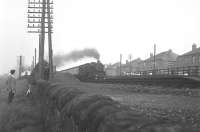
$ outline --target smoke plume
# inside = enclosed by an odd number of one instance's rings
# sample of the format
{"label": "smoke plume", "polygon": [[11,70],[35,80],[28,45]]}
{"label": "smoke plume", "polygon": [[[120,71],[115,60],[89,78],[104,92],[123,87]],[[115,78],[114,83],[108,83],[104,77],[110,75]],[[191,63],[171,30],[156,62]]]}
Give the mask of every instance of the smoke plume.
{"label": "smoke plume", "polygon": [[71,61],[77,61],[84,58],[90,58],[99,59],[100,57],[100,56],[97,50],[92,48],[85,48],[87,49],[79,50],[75,50],[67,54],[59,55],[55,55],[54,58],[54,63],[56,66],[60,66],[64,65],[64,63]]}

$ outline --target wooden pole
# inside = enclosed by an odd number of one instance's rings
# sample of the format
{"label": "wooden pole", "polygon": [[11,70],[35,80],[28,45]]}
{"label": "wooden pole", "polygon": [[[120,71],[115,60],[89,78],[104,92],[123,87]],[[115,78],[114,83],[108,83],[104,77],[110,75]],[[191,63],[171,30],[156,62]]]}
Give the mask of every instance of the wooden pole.
{"label": "wooden pole", "polygon": [[46,0],[41,1],[43,2],[42,5],[42,13],[41,26],[41,30],[40,45],[41,50],[40,48],[41,51],[40,54],[40,62],[39,66],[40,64],[39,69],[40,79],[44,79],[44,50],[45,36],[45,6]]}
{"label": "wooden pole", "polygon": [[38,46],[39,52],[39,59],[38,60],[40,65],[41,61],[41,34],[39,34],[39,48]]}
{"label": "wooden pole", "polygon": [[122,54],[120,54],[120,77],[121,75],[121,68],[122,58]]}
{"label": "wooden pole", "polygon": [[35,57],[34,55],[35,59],[34,63],[35,67],[37,62],[36,61],[37,57],[36,52],[36,47],[35,49]]}
{"label": "wooden pole", "polygon": [[47,0],[47,6],[48,12],[47,10],[48,16],[48,39],[49,53],[49,79],[51,80],[53,77],[53,61],[52,46],[52,39],[51,30],[52,26],[51,26],[50,11],[50,4],[49,0]]}
{"label": "wooden pole", "polygon": [[42,55],[42,49],[41,38],[41,34],[39,34],[39,78],[42,79],[42,60],[43,62]]}
{"label": "wooden pole", "polygon": [[156,67],[156,44],[154,44],[154,71]]}
{"label": "wooden pole", "polygon": [[132,59],[132,55],[130,53],[129,58],[129,62],[130,60],[129,64],[130,76],[132,72],[132,61],[131,63]]}
{"label": "wooden pole", "polygon": [[[38,78],[40,79],[44,79],[44,51],[45,37],[45,33],[48,33],[49,51],[49,62],[50,78],[52,78],[53,74],[53,62],[52,43],[51,36],[52,30],[52,26],[51,26],[53,22],[52,19],[54,18],[50,15],[54,13],[52,11],[53,7],[49,5],[53,4],[54,3],[49,1],[51,0],[38,0],[40,1],[33,0],[35,1],[28,0],[28,28],[31,29],[28,33],[39,33],[39,58],[39,67],[38,72],[39,70],[39,74]],[[34,59],[35,64],[33,65],[36,65],[37,64],[36,59],[37,61],[36,50],[35,48],[35,61]],[[45,32],[45,28],[49,30]]]}
{"label": "wooden pole", "polygon": [[35,60],[34,56],[33,55],[32,66],[33,64],[33,70],[35,66],[34,60]]}
{"label": "wooden pole", "polygon": [[153,71],[153,72],[151,73],[156,74],[156,44],[154,44],[154,58]]}
{"label": "wooden pole", "polygon": [[19,80],[21,78],[22,66],[22,56],[20,56],[19,59]]}

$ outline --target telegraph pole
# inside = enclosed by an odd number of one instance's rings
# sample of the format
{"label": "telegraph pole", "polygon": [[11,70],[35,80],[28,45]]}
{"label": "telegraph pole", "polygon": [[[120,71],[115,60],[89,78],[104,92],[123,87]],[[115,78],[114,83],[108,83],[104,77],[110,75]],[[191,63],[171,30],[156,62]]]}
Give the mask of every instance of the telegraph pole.
{"label": "telegraph pole", "polygon": [[42,53],[42,49],[41,36],[41,32],[39,35],[39,61],[38,66],[39,70],[38,68],[39,72],[40,78],[42,78],[41,73],[42,75],[42,70],[41,63],[43,60],[42,55],[41,51]]}
{"label": "telegraph pole", "polygon": [[50,6],[49,2],[50,4],[49,0],[47,0],[47,6],[48,12],[47,10],[48,14],[48,40],[49,54],[49,79],[51,80],[53,77],[53,60],[52,45],[52,39],[51,30],[51,26],[50,11]]}
{"label": "telegraph pole", "polygon": [[[28,33],[38,33],[39,35],[39,75],[40,79],[44,79],[44,51],[45,37],[45,33],[48,33],[48,37],[49,47],[50,51],[49,49],[49,62],[50,75],[50,79],[52,78],[52,74],[53,74],[51,71],[53,63],[52,54],[52,42],[51,36],[52,30],[52,26],[53,20],[52,22],[53,16],[52,17],[53,11],[53,5],[52,7],[53,2],[48,0],[29,0],[28,3],[28,26],[29,30]],[[36,55],[35,54],[35,59],[36,59]],[[45,30],[47,29],[48,31]],[[36,60],[35,61],[36,64]]]}
{"label": "telegraph pole", "polygon": [[132,59],[132,55],[130,53],[129,58],[129,62],[130,60],[129,66],[130,74],[131,76],[132,68],[132,61],[131,63]]}
{"label": "telegraph pole", "polygon": [[155,75],[156,65],[156,44],[154,44],[154,63],[153,68],[154,66],[153,70]]}
{"label": "telegraph pole", "polygon": [[19,59],[19,80],[21,78],[22,66],[22,56],[20,54]]}
{"label": "telegraph pole", "polygon": [[120,54],[120,77],[122,75],[121,72],[122,59],[122,54]]}
{"label": "telegraph pole", "polygon": [[32,62],[33,68],[34,70],[35,65],[34,61],[35,60],[34,55],[32,59],[33,59]]}
{"label": "telegraph pole", "polygon": [[39,71],[41,79],[44,79],[44,51],[45,37],[45,22],[44,24],[45,20],[45,6],[46,0],[42,0],[42,4],[41,2],[42,7],[41,22],[41,52],[40,53],[42,54],[38,55],[41,57],[39,65]]}
{"label": "telegraph pole", "polygon": [[37,63],[36,61],[37,57],[36,51],[36,47],[35,50],[35,57],[34,55],[35,59],[34,63],[35,67]]}

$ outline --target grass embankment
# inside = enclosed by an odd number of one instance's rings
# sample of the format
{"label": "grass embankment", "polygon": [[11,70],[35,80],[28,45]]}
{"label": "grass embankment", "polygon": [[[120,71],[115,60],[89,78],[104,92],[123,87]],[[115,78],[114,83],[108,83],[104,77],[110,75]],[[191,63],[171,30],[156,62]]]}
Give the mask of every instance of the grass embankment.
{"label": "grass embankment", "polygon": [[0,98],[0,132],[41,132],[42,130],[41,122],[40,105],[37,103],[36,103],[34,99],[29,98],[25,96],[25,94],[27,87],[27,81],[25,80],[18,80],[17,83],[17,93],[15,97],[13,102],[10,104],[7,103],[7,92],[5,88],[5,82],[6,81],[2,80],[0,82],[1,93]]}
{"label": "grass embankment", "polygon": [[200,89],[194,89],[186,88],[178,89],[180,88],[175,88],[159,86],[152,86],[136,85],[114,84],[104,84],[86,83],[82,83],[81,88],[91,93],[92,92],[101,94],[106,95],[108,95],[114,99],[124,104],[128,105],[133,109],[141,112],[149,116],[157,117],[162,118],[169,121],[170,122],[178,122],[178,124],[182,124],[182,125],[186,124],[186,126],[190,125],[191,127],[199,129],[200,127],[200,119],[199,121],[200,113],[200,104],[199,106],[200,98]]}
{"label": "grass embankment", "polygon": [[[200,128],[199,123],[200,125],[199,118],[199,108],[194,108],[198,106],[193,102],[199,100],[198,96],[194,98],[192,97],[188,97],[177,95],[164,95],[158,92],[156,94],[152,93],[144,92],[147,94],[142,94],[140,92],[136,94],[133,92],[128,92],[129,89],[125,90],[121,85],[116,84],[116,85],[84,83],[79,82],[70,80],[68,76],[56,76],[56,84],[53,84],[46,88],[47,91],[44,93],[49,93],[48,98],[53,100],[51,101],[55,103],[54,107],[57,106],[61,111],[61,116],[63,111],[67,113],[69,109],[73,112],[77,109],[78,113],[80,112],[86,117],[82,111],[87,111],[86,113],[97,115],[98,111],[105,108],[103,106],[99,107],[93,111],[94,105],[96,106],[100,101],[96,104],[94,99],[90,99],[88,102],[88,105],[83,105],[83,107],[79,107],[78,104],[85,100],[88,97],[83,95],[97,94],[100,95],[109,95],[113,100],[118,101],[127,105],[131,107],[131,111],[135,115],[130,117],[134,120],[131,125],[138,124],[134,122],[140,121],[143,123],[150,121],[152,123],[152,127],[160,132],[162,131],[161,128],[163,124],[167,126],[167,130],[164,132],[175,132],[192,131],[191,129],[197,130]],[[91,127],[94,122],[93,121],[89,122],[81,121],[84,123],[88,123]],[[70,101],[68,108],[68,102],[69,98],[76,101]],[[198,111],[191,111],[187,109],[194,109]],[[107,129],[104,123],[102,128]],[[149,89],[150,92],[157,89]],[[157,124],[153,123],[155,118],[156,122],[157,120]],[[65,80],[60,81],[59,77],[60,78]],[[110,128],[114,126],[113,123]],[[147,87],[143,89],[147,90]],[[184,128],[188,128],[185,131]],[[68,78],[67,80],[63,78]],[[114,122],[119,122],[111,120]],[[137,88],[137,85],[134,86]]]}
{"label": "grass embankment", "polygon": [[189,87],[185,87],[179,88],[179,87],[161,86],[146,85],[132,84],[110,84],[92,83],[83,83],[84,85],[88,85],[88,87],[92,87],[96,89],[100,89],[99,88],[104,91],[105,90],[109,89],[115,91],[115,92],[119,91],[129,93],[141,93],[162,95],[181,95],[185,96],[200,97],[200,87],[195,89]]}
{"label": "grass embankment", "polygon": [[[167,120],[170,122],[175,122],[184,126],[190,126],[193,128],[200,128],[200,122],[199,118],[200,112],[200,106],[198,102],[200,101],[200,89],[192,89],[188,87],[182,88],[171,87],[163,86],[157,86],[135,85],[115,84],[111,84],[89,83],[84,83],[78,82],[74,83],[71,80],[69,84],[67,81],[67,86],[70,87],[80,88],[82,90],[89,93],[95,93],[104,95],[108,95],[114,99],[124,104],[129,105],[133,109],[137,111],[141,112],[145,115],[154,117],[163,118],[163,120]],[[65,78],[67,77],[62,77]]]}

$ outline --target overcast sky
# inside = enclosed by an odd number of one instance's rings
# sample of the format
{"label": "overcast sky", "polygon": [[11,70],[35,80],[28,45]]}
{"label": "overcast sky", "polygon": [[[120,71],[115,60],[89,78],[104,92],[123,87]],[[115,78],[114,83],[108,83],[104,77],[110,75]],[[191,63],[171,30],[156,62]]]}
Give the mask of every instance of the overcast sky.
{"label": "overcast sky", "polygon": [[[113,63],[119,61],[119,54],[122,53],[124,60],[128,58],[128,54],[132,54],[133,58],[137,58],[139,57],[143,59],[149,57],[150,52],[153,52],[153,47],[154,43],[157,44],[157,53],[171,49],[178,54],[182,54],[190,50],[193,42],[200,46],[200,0],[100,0],[54,0],[54,14],[53,43],[54,53],[67,53],[75,49],[92,48],[96,48],[100,53],[102,63]],[[17,56],[21,55],[25,56],[25,63],[30,65],[34,54],[34,48],[38,46],[38,34],[27,34],[27,0],[16,0],[12,1],[4,0],[0,0],[0,58],[1,62],[0,69],[0,73],[8,72],[9,69],[16,67]]]}

